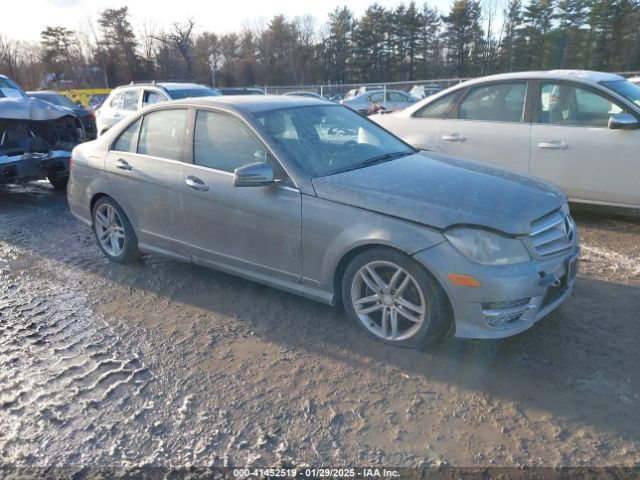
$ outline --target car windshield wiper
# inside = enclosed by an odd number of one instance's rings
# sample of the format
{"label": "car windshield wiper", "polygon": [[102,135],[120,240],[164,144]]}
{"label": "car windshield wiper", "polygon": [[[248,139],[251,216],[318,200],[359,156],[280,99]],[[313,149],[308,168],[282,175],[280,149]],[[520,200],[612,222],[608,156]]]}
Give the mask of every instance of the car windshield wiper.
{"label": "car windshield wiper", "polygon": [[388,153],[374,157],[364,161],[362,165],[370,165],[374,163],[392,160],[398,158],[409,155],[413,154],[415,152],[404,151],[396,152]]}

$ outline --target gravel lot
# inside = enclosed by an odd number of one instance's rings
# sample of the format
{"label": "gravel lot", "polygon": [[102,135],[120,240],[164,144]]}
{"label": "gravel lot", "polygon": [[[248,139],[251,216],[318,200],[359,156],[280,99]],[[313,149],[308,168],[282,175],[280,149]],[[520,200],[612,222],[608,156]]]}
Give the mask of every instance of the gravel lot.
{"label": "gravel lot", "polygon": [[576,212],[583,246],[581,270],[572,299],[527,333],[504,341],[476,342],[450,340],[426,353],[394,349],[371,341],[349,326],[341,311],[228,275],[152,256],[131,267],[108,262],[100,253],[90,230],[69,215],[65,196],[52,190],[46,181],[19,187],[0,186],[0,462],[21,465],[131,465],[274,466],[278,464],[424,466],[445,462],[458,466],[491,465],[640,465],[640,221]]}

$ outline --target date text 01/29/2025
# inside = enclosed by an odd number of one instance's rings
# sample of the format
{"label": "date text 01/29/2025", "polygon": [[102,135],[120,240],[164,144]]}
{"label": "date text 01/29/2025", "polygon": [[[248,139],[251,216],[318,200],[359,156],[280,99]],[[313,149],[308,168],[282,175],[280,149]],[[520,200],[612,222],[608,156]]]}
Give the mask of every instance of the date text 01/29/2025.
{"label": "date text 01/29/2025", "polygon": [[255,468],[251,469],[247,468],[233,469],[233,476],[240,478],[255,477],[310,478],[393,478],[401,476],[397,470],[382,468],[307,468],[298,470],[293,468]]}

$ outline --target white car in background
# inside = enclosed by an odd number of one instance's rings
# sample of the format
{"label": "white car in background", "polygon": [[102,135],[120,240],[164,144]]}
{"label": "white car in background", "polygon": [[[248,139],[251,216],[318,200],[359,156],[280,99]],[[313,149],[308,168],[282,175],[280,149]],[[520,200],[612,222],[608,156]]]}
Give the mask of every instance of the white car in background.
{"label": "white car in background", "polygon": [[640,87],[618,75],[587,71],[565,70],[557,71],[511,73],[480,78],[457,85],[394,114],[370,117],[375,121],[415,147],[472,160],[550,181],[564,188],[573,202],[640,209]]}
{"label": "white car in background", "polygon": [[215,96],[222,95],[219,91],[208,86],[199,84],[179,82],[162,82],[140,83],[131,82],[131,84],[120,86],[114,89],[96,112],[96,128],[99,136],[123,119],[128,117],[146,106],[157,103],[186,98],[196,97]]}

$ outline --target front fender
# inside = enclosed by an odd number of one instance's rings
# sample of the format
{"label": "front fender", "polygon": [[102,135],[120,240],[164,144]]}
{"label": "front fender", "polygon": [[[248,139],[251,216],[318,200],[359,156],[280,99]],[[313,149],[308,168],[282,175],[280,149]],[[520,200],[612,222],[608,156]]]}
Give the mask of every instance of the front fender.
{"label": "front fender", "polygon": [[302,237],[303,259],[303,280],[309,285],[332,293],[335,270],[342,259],[351,252],[364,246],[386,246],[411,255],[443,242],[444,238],[438,230],[415,224],[367,210],[309,196],[302,196]]}

